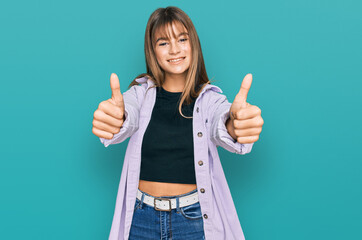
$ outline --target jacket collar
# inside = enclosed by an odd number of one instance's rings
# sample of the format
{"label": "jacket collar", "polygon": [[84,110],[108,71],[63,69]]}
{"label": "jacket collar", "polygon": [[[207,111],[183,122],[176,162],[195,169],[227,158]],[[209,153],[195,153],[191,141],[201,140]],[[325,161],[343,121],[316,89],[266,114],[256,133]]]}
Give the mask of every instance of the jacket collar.
{"label": "jacket collar", "polygon": [[[199,94],[202,95],[205,91],[209,90],[209,89],[219,93],[223,93],[221,89],[217,86],[212,84],[207,84],[203,89],[201,93]],[[154,82],[150,79],[149,79],[145,76],[137,79],[136,80],[137,82],[141,84],[148,82],[147,83],[147,90],[154,85]]]}

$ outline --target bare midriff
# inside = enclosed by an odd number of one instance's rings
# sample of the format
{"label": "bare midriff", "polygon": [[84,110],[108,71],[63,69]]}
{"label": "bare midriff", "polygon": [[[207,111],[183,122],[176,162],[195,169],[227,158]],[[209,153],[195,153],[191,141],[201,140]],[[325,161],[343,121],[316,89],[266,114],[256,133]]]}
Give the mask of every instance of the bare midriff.
{"label": "bare midriff", "polygon": [[146,193],[156,197],[167,196],[172,196],[184,194],[189,192],[197,188],[197,184],[190,184],[174,183],[158,182],[142,180],[139,180],[139,184],[138,188],[142,191]]}

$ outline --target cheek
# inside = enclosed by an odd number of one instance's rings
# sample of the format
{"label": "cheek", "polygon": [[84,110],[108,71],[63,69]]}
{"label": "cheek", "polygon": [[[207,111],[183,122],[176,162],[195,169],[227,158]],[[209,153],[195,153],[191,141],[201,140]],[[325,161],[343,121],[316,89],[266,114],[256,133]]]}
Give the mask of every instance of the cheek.
{"label": "cheek", "polygon": [[159,51],[156,51],[155,53],[157,60],[160,60],[162,55],[161,55]]}
{"label": "cheek", "polygon": [[191,47],[190,44],[186,44],[184,45],[183,46],[183,50],[189,52],[191,51]]}
{"label": "cheek", "polygon": [[159,65],[163,65],[164,58],[162,53],[159,51],[157,52],[155,52],[156,58]]}
{"label": "cheek", "polygon": [[165,54],[165,50],[163,49],[157,48],[155,51],[156,58],[158,59],[162,59]]}
{"label": "cheek", "polygon": [[162,58],[161,56],[156,54],[157,61],[159,62],[163,59]]}
{"label": "cheek", "polygon": [[191,56],[191,46],[189,45],[185,45],[183,49],[185,53],[186,51],[187,55]]}

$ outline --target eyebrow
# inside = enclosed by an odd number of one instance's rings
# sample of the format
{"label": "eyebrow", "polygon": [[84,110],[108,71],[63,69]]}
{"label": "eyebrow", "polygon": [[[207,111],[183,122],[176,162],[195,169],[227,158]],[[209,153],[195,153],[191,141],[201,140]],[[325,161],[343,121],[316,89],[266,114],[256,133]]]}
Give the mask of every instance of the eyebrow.
{"label": "eyebrow", "polygon": [[[189,33],[184,32],[180,33],[177,37],[177,38],[183,35],[189,35],[187,34]],[[167,40],[167,38],[161,37],[162,38],[158,38],[156,41],[156,43],[160,40]]]}

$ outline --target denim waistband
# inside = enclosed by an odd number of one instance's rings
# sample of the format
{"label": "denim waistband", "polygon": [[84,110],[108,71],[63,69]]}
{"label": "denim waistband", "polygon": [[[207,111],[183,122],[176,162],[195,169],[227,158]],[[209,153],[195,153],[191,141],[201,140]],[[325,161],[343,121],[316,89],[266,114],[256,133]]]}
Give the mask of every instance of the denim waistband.
{"label": "denim waistband", "polygon": [[[177,198],[189,195],[194,193],[197,192],[197,188],[193,190],[184,194],[169,196],[161,196],[156,198],[170,198],[169,199]],[[141,189],[138,189],[140,192],[148,196],[154,197],[155,199],[156,197],[140,190]]]}

